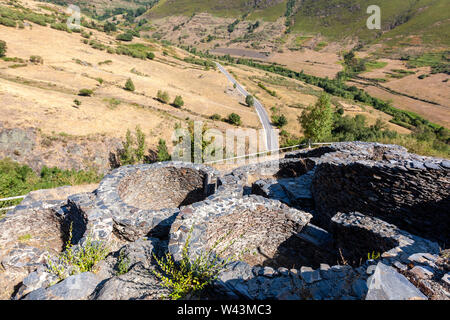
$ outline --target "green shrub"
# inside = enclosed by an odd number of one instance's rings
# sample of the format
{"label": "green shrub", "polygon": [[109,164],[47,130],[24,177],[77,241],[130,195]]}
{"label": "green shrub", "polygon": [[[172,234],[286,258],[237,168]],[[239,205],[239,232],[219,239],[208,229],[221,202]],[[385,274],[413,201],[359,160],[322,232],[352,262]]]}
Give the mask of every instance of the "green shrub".
{"label": "green shrub", "polygon": [[160,90],[159,90],[157,94],[157,99],[161,102],[167,104],[169,103],[170,97],[168,93],[168,92]]}
{"label": "green shrub", "polygon": [[97,64],[100,65],[104,65],[104,64],[108,65],[112,64],[112,60],[104,60],[106,61],[102,61]]}
{"label": "green shrub", "polygon": [[171,160],[171,156],[170,155],[167,147],[166,142],[164,139],[160,139],[158,144],[157,153],[157,160],[160,162],[170,161]]}
{"label": "green shrub", "polygon": [[[90,183],[96,183],[101,180],[101,176],[93,170],[84,171],[84,170],[77,171],[73,170],[63,170],[56,168],[49,168],[45,167],[37,175],[28,165],[22,165],[10,159],[6,158],[0,161],[0,198],[18,196],[26,194],[33,190],[48,189],[66,185],[74,185]],[[12,201],[8,202],[1,202],[0,207],[7,207],[18,204],[18,201]]]}
{"label": "green shrub", "polygon": [[66,23],[53,23],[52,25],[51,23],[51,28],[54,29],[61,31],[65,31],[69,33],[73,32],[71,31],[73,30],[70,30]]}
{"label": "green shrub", "polygon": [[173,105],[178,108],[182,108],[180,107],[184,106],[184,102],[181,96],[177,95],[179,96],[176,96],[175,101],[174,99]]}
{"label": "green shrub", "polygon": [[110,22],[106,22],[104,26],[104,32],[108,33],[109,32],[113,32],[117,31],[117,28],[115,24]]}
{"label": "green shrub", "polygon": [[247,95],[246,100],[246,102],[247,106],[252,107],[254,106],[254,97],[251,95]]}
{"label": "green shrub", "polygon": [[241,125],[241,118],[238,114],[234,113],[231,113],[226,120],[226,122],[231,123],[229,124],[237,125],[237,126]]}
{"label": "green shrub", "polygon": [[216,113],[217,114],[212,114],[214,115],[210,116],[210,119],[215,120],[221,120],[221,116],[220,115]]}
{"label": "green shrub", "polygon": [[9,18],[3,17],[0,16],[0,25],[3,25],[9,27],[14,27],[15,29],[16,25],[16,22],[13,20]]}
{"label": "green shrub", "polygon": [[285,126],[288,122],[287,118],[283,115],[277,116],[279,115],[276,115],[272,116],[272,121],[275,126],[279,128],[281,128]]}
{"label": "green shrub", "polygon": [[80,106],[82,104],[81,101],[80,102],[77,98],[76,100],[75,98],[74,103],[76,106]]}
{"label": "green shrub", "polygon": [[151,60],[154,60],[155,58],[155,54],[152,52],[148,52],[147,54],[147,58]]}
{"label": "green shrub", "polygon": [[6,56],[7,46],[5,41],[0,40],[0,57],[2,57]]}
{"label": "green shrub", "polygon": [[47,23],[52,23],[56,20],[54,18],[39,14],[33,13],[29,13],[24,16],[24,20],[27,20],[36,24],[43,26],[47,26]]}
{"label": "green shrub", "polygon": [[133,40],[133,35],[130,33],[122,33],[124,34],[120,34],[115,38],[118,40],[122,41],[126,41],[128,42]]}
{"label": "green shrub", "polygon": [[171,291],[168,297],[173,300],[177,300],[182,299],[189,295],[192,297],[199,296],[203,290],[213,283],[231,262],[237,259],[237,255],[226,259],[219,258],[230,246],[226,246],[216,254],[215,251],[223,239],[219,239],[207,252],[202,251],[196,258],[191,258],[190,253],[190,241],[192,233],[192,227],[182,250],[182,257],[180,262],[176,263],[170,253],[159,259],[154,253],[153,256],[159,266],[160,271],[153,270],[153,272],[162,282],[162,286],[167,288]]}
{"label": "green shrub", "polygon": [[132,80],[129,78],[126,82],[125,86],[125,90],[131,91],[134,92],[135,90],[135,86]]}
{"label": "green shrub", "polygon": [[34,55],[30,57],[30,62],[36,64],[43,64],[44,62],[43,58],[40,56]]}
{"label": "green shrub", "polygon": [[82,273],[93,271],[94,267],[101,261],[105,259],[109,251],[108,246],[102,241],[93,241],[90,235],[88,236],[85,242],[82,246],[73,246],[72,241],[72,229],[73,225],[71,224],[69,232],[69,238],[65,246],[65,250],[59,255],[58,260],[54,263],[49,257],[47,260],[47,268],[49,272],[55,274],[61,280],[63,280],[69,276]]}
{"label": "green shrub", "polygon": [[87,96],[89,97],[93,95],[93,90],[89,89],[81,89],[78,94],[80,96]]}
{"label": "green shrub", "polygon": [[124,251],[122,250],[119,255],[118,261],[117,268],[116,276],[119,276],[128,273],[130,269],[130,262],[129,258],[124,255]]}

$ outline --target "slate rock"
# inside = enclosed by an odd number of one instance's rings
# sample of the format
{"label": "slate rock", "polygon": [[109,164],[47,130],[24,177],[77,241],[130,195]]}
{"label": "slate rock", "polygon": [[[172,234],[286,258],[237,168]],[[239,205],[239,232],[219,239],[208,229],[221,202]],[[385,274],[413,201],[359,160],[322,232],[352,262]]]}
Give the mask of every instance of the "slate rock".
{"label": "slate rock", "polygon": [[123,275],[114,277],[108,280],[93,294],[92,299],[95,300],[156,300],[161,299],[169,294],[169,291],[161,286],[161,282],[152,271],[146,268],[143,263],[138,263],[127,273]]}
{"label": "slate rock", "polygon": [[69,277],[57,284],[48,288],[41,288],[32,292],[25,297],[24,300],[82,300],[87,299],[90,294],[94,291],[101,280],[97,276],[90,272],[86,272]]}
{"label": "slate rock", "polygon": [[428,298],[420,292],[407,278],[400,274],[393,268],[386,265],[380,262],[377,266],[373,275],[369,279],[368,286],[369,290],[366,296],[366,300],[425,300]]}

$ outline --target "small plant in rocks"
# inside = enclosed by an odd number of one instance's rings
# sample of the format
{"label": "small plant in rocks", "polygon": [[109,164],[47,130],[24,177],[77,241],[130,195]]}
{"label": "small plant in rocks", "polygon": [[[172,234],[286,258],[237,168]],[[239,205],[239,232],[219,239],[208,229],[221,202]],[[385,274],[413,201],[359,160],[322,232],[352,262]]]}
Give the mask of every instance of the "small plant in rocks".
{"label": "small plant in rocks", "polygon": [[119,255],[116,275],[119,276],[128,273],[130,269],[130,261],[128,257],[126,256],[125,255],[123,251],[121,251]]}
{"label": "small plant in rocks", "polygon": [[69,232],[69,238],[65,245],[65,249],[58,257],[56,261],[54,261],[50,258],[47,259],[47,263],[49,272],[54,274],[61,280],[63,280],[69,276],[86,272],[91,272],[99,262],[105,259],[109,252],[108,246],[102,241],[93,241],[91,236],[88,236],[83,246],[74,246],[72,243],[72,238],[73,224],[71,224]]}
{"label": "small plant in rocks", "polygon": [[212,248],[205,252],[201,252],[196,258],[191,258],[189,253],[190,243],[193,228],[191,228],[187,239],[183,247],[181,261],[177,263],[169,252],[160,259],[153,255],[161,271],[152,271],[162,282],[162,286],[169,289],[171,292],[167,298],[174,300],[182,299],[188,296],[192,297],[197,296],[207,287],[212,284],[226,267],[230,263],[238,259],[236,255],[226,259],[219,258],[232,243],[226,246],[216,254],[213,252],[219,245],[225,237],[223,237],[216,241]]}

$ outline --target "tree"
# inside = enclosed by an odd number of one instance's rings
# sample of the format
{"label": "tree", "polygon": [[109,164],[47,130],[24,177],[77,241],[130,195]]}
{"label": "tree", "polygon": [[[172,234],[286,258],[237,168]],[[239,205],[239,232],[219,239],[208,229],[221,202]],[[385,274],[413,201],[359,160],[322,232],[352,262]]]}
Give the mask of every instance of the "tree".
{"label": "tree", "polygon": [[234,113],[230,113],[226,121],[227,122],[234,125],[240,125],[241,123],[241,118],[238,114]]}
{"label": "tree", "polygon": [[126,135],[126,139],[123,143],[123,151],[122,149],[119,155],[120,161],[122,165],[128,165],[135,164],[136,162],[134,155],[132,145],[133,147],[133,140],[132,135],[130,130],[128,128]]}
{"label": "tree", "polygon": [[139,126],[136,126],[135,133],[135,139],[130,130],[127,130],[126,137],[125,141],[122,143],[124,148],[120,151],[119,156],[121,165],[130,165],[138,163],[142,163],[145,157],[146,142],[145,141],[145,135]]}
{"label": "tree", "polygon": [[166,145],[166,141],[164,139],[160,139],[158,144],[157,153],[157,160],[160,162],[170,161],[171,159],[171,157],[168,151],[168,149]]}
{"label": "tree", "polygon": [[133,81],[129,78],[126,83],[125,85],[125,89],[129,91],[133,91],[131,92],[135,91],[135,87]]}
{"label": "tree", "polygon": [[139,126],[137,126],[136,129],[136,142],[137,148],[136,146],[135,153],[137,162],[142,162],[144,159],[146,146],[145,137],[146,139],[145,135]]}
{"label": "tree", "polygon": [[6,42],[1,40],[0,41],[0,57],[4,57],[6,55],[7,45],[6,47]]}
{"label": "tree", "polygon": [[175,101],[174,99],[173,105],[178,108],[182,108],[180,107],[184,106],[184,102],[181,96],[177,95],[179,96],[176,96]]}
{"label": "tree", "polygon": [[157,94],[157,99],[161,102],[166,104],[169,103],[170,98],[169,94],[165,91],[159,90]]}
{"label": "tree", "polygon": [[251,95],[247,95],[246,99],[246,103],[249,107],[253,107],[254,105],[254,97]]}
{"label": "tree", "polygon": [[104,32],[109,33],[107,32],[117,31],[117,28],[115,24],[110,22],[106,22],[104,26]]}
{"label": "tree", "polygon": [[272,117],[272,119],[275,125],[279,128],[281,128],[287,125],[288,121],[284,114],[280,116],[276,116]]}
{"label": "tree", "polygon": [[326,138],[330,137],[333,123],[333,113],[331,107],[330,98],[328,94],[324,93],[320,97],[318,101],[315,105],[311,105],[306,109],[302,113],[302,114],[298,119],[303,129],[305,137],[314,141],[322,141]]}

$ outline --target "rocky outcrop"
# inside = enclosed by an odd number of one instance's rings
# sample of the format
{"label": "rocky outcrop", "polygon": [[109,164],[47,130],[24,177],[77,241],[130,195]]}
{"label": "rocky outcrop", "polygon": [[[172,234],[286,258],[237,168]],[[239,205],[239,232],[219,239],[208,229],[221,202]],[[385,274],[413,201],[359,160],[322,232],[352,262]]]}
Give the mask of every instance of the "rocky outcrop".
{"label": "rocky outcrop", "polygon": [[10,158],[18,162],[30,166],[34,171],[39,172],[44,166],[65,169],[87,170],[93,168],[102,173],[108,172],[114,164],[111,161],[113,154],[122,148],[121,141],[115,138],[108,138],[100,135],[89,137],[78,137],[70,136],[64,133],[60,134],[47,135],[43,134],[36,128],[4,128],[0,122],[0,158]]}

